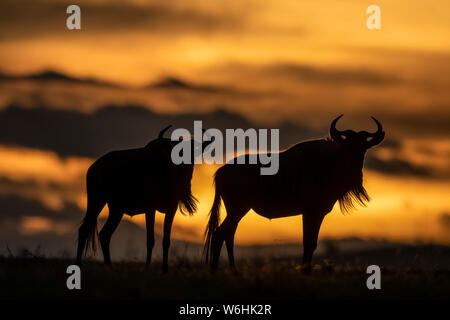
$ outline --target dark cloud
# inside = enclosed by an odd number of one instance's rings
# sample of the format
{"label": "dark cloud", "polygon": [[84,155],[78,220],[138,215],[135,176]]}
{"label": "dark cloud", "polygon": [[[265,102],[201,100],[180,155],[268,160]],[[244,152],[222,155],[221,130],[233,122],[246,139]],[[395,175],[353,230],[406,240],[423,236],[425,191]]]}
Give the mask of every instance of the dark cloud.
{"label": "dark cloud", "polygon": [[227,30],[235,30],[242,25],[242,21],[236,17],[224,14],[216,15],[192,8],[186,9],[179,9],[174,6],[168,1],[162,1],[154,4],[142,5],[134,5],[130,2],[118,3],[106,3],[103,5],[84,5],[83,10],[87,16],[85,23],[86,29],[109,31],[138,29],[150,32],[171,33],[182,33],[197,32],[201,34]]}
{"label": "dark cloud", "polygon": [[[138,90],[126,87],[110,88],[115,85],[101,80],[89,78],[84,79],[66,75],[55,71],[45,71],[35,74],[18,76],[12,75],[0,75],[0,88],[4,97],[4,105],[14,102],[23,105],[35,107],[37,106],[90,111],[111,101],[116,104],[126,103],[132,99],[143,105],[154,104],[157,110],[166,105],[181,110],[216,110],[218,105],[224,105],[224,109],[235,110],[249,119],[270,119],[272,113],[277,120],[286,119],[306,124],[327,121],[337,114],[345,113],[344,121],[349,118],[351,122],[351,128],[355,128],[364,123],[373,126],[368,116],[373,114],[382,122],[387,134],[387,139],[394,137],[450,137],[450,109],[442,105],[431,105],[427,108],[418,110],[412,107],[408,108],[407,102],[398,106],[390,106],[383,103],[376,105],[372,102],[356,110],[349,110],[347,106],[340,106],[339,102],[334,106],[320,100],[328,95],[307,98],[301,93],[292,95],[277,91],[272,92],[254,89],[247,89],[237,84],[211,84],[206,81],[192,81],[176,77],[163,77]],[[335,87],[331,80],[335,78],[332,70],[325,69],[318,72],[323,80],[325,74],[331,75],[329,85]],[[394,148],[397,142],[386,140],[385,147]],[[249,74],[245,66],[241,66],[243,79]],[[348,71],[348,82],[352,77],[352,71]],[[29,79],[25,82],[10,79]],[[259,78],[270,77],[270,74],[263,75]],[[314,107],[308,107],[309,100]],[[309,70],[317,70],[313,68],[303,67]],[[108,85],[106,89],[100,85]],[[340,80],[335,83],[340,83],[345,80]],[[345,70],[339,73],[346,74]]]}
{"label": "dark cloud", "polygon": [[[84,215],[84,211],[73,205],[67,204],[59,210],[50,209],[44,206],[38,201],[15,196],[0,195],[0,236],[2,240],[0,247],[0,254],[9,254],[8,250],[19,255],[23,252],[30,251],[34,254],[74,256],[77,244],[76,240],[78,227]],[[112,238],[111,249],[113,257],[117,259],[144,259],[146,250],[146,232],[144,228],[128,221],[123,220]],[[177,240],[177,236],[187,236],[191,238],[199,235],[196,229],[173,224],[173,234],[178,235],[173,238],[172,245],[172,255],[183,254],[199,256],[201,247],[199,244],[189,243],[185,241]],[[62,223],[70,229],[63,233],[54,230],[45,230],[37,233],[25,234],[20,230],[23,217],[31,217],[29,216],[46,218],[53,222]],[[162,225],[156,222],[155,229],[157,245],[154,252],[156,258],[161,257],[161,239],[160,232]],[[105,219],[99,219],[99,229],[105,224]],[[100,252],[96,255],[100,258]]]}
{"label": "dark cloud", "polygon": [[175,77],[165,77],[144,87],[144,89],[164,89],[175,90],[179,89],[193,91],[200,93],[238,93],[238,91],[234,89],[229,87],[212,85],[206,84],[200,84],[192,83],[182,79]]}
{"label": "dark cloud", "polygon": [[8,218],[10,219],[19,220],[25,216],[38,216],[50,219],[54,221],[75,223],[80,222],[83,216],[83,212],[76,206],[67,202],[61,210],[57,210],[46,207],[39,201],[33,199],[29,199],[13,195],[8,196],[6,195],[0,195],[0,219]]}
{"label": "dark cloud", "polygon": [[446,212],[445,212],[441,214],[438,219],[439,219],[439,223],[444,231],[448,232],[450,237],[450,213]]}
{"label": "dark cloud", "polygon": [[79,191],[81,185],[85,181],[74,180],[72,184],[59,183],[54,181],[39,182],[35,180],[30,179],[26,179],[14,180],[8,177],[0,176],[0,190],[8,190],[23,191],[26,193],[27,190],[33,190],[44,189],[50,192],[59,194],[64,193],[71,193]]}
{"label": "dark cloud", "polygon": [[[152,112],[146,107],[135,105],[111,105],[102,107],[92,113],[84,113],[75,111],[48,109],[44,102],[40,108],[26,108],[19,105],[11,105],[0,112],[0,143],[54,151],[63,156],[83,156],[96,158],[111,150],[142,146],[155,137],[161,128],[170,124],[179,127],[192,129],[193,120],[202,120],[204,128],[218,128],[224,132],[226,128],[258,128],[259,125],[236,113],[225,111],[226,107],[217,111],[206,113],[165,114]],[[423,116],[408,114],[401,117],[396,115],[381,114],[381,119],[389,135],[380,147],[394,151],[401,150],[402,144],[395,133],[388,129],[402,127],[411,129],[411,122],[415,131],[425,130],[431,126],[435,130],[449,130],[445,116]],[[381,159],[370,152],[366,162],[366,168],[389,174],[421,177],[426,178],[440,178],[431,167],[419,166],[401,158]],[[280,129],[280,148],[285,148],[304,139],[328,136],[328,126],[317,129],[289,122],[282,122],[272,126]],[[166,77],[147,86],[151,88],[161,88],[169,90],[183,90],[208,92],[228,89],[193,83],[173,77]],[[57,74],[59,79],[73,78],[53,71],[52,75]],[[359,121],[367,121],[367,115]],[[55,186],[56,190],[62,186]],[[41,78],[35,80],[41,82]],[[76,82],[81,80],[74,78]],[[38,101],[34,100],[34,106]]]}
{"label": "dark cloud", "polygon": [[[97,157],[111,150],[142,146],[155,138],[160,130],[167,125],[172,124],[176,127],[189,128],[193,133],[193,121],[202,119],[204,128],[217,128],[225,132],[225,128],[248,128],[259,127],[241,116],[233,113],[221,110],[206,114],[192,113],[173,115],[155,113],[144,107],[134,106],[106,106],[91,114],[42,108],[25,108],[15,105],[11,105],[0,112],[0,143],[54,151],[63,156],[76,156]],[[316,136],[317,132],[301,126],[288,123],[275,126],[281,129],[281,147],[286,147],[299,140]]]}
{"label": "dark cloud", "polygon": [[443,136],[450,137],[450,108],[447,106],[430,106],[428,109],[422,112],[406,112],[399,114],[395,112],[388,113],[386,112],[379,112],[381,118],[387,119],[385,120],[386,127],[394,128],[396,130],[402,131],[407,134],[409,134],[413,137],[427,137],[432,138],[438,136]]}
{"label": "dark cloud", "polygon": [[7,82],[28,80],[31,81],[36,81],[42,83],[49,81],[51,81],[69,84],[83,84],[93,86],[118,87],[121,85],[105,81],[92,78],[78,78],[67,75],[57,71],[49,70],[45,70],[37,73],[30,74],[26,74],[18,75],[14,74],[0,73],[0,81],[5,81]]}
{"label": "dark cloud", "polygon": [[432,171],[429,167],[415,165],[405,160],[396,158],[388,159],[381,159],[373,155],[369,155],[365,162],[365,168],[371,169],[377,171],[388,174],[398,175],[413,176],[425,178],[435,177]]}
{"label": "dark cloud", "polygon": [[402,148],[402,144],[401,141],[398,140],[393,138],[385,138],[380,146],[382,148],[393,150],[399,150]]}
{"label": "dark cloud", "polygon": [[[155,113],[144,107],[136,106],[106,106],[91,114],[42,108],[24,108],[13,104],[0,112],[0,144],[11,145],[18,145],[27,147],[54,151],[61,156],[79,156],[96,158],[112,150],[143,146],[155,137],[162,128],[170,124],[175,127],[188,128],[193,132],[193,121],[202,119],[204,128],[217,128],[223,132],[228,128],[258,128],[258,124],[253,123],[237,114],[222,110],[209,113],[190,113],[173,115]],[[411,176],[426,178],[439,178],[433,168],[416,165],[404,159],[397,158],[381,159],[370,152],[365,163],[366,168],[388,174]],[[301,140],[327,136],[328,129],[314,130],[300,125],[287,122],[283,122],[272,127],[280,129],[280,148],[283,149]],[[395,139],[387,139],[383,147],[397,150],[401,148],[401,143]],[[56,185],[51,187],[57,190],[65,187]]]}
{"label": "dark cloud", "polygon": [[[12,220],[19,221],[26,216],[37,216],[49,219],[55,222],[65,222],[73,225],[75,231],[85,214],[85,212],[75,205],[70,203],[65,203],[61,209],[52,209],[44,206],[39,200],[29,199],[14,195],[0,195],[0,221],[7,219],[10,221]],[[197,235],[197,230],[193,228],[181,226],[173,226],[175,232],[179,234],[186,235],[191,237]],[[162,229],[162,225],[156,223],[156,229]],[[132,225],[140,229],[142,228],[134,224]],[[104,224],[104,221],[99,224]]]}
{"label": "dark cloud", "polygon": [[253,67],[237,64],[228,66],[231,68],[247,70],[251,72],[261,72],[267,76],[279,76],[288,78],[290,80],[306,82],[313,82],[336,85],[355,84],[373,86],[386,86],[400,83],[404,80],[395,75],[379,73],[374,71],[362,69],[343,69],[323,68],[313,67],[306,65],[280,62],[278,63],[257,67]]}
{"label": "dark cloud", "polygon": [[[143,4],[127,1],[77,1],[81,9],[82,23],[82,33],[71,32],[71,36],[84,35],[91,33],[112,33],[121,31],[144,31],[148,34],[155,33],[170,33],[174,36],[192,32],[201,34],[227,30],[234,30],[242,25],[243,20],[231,15],[222,14],[216,15],[192,8],[181,9],[167,1],[161,1]],[[66,26],[66,9],[69,3],[58,1],[20,0],[2,0],[0,4],[0,39],[14,39],[40,37],[68,34]]]}

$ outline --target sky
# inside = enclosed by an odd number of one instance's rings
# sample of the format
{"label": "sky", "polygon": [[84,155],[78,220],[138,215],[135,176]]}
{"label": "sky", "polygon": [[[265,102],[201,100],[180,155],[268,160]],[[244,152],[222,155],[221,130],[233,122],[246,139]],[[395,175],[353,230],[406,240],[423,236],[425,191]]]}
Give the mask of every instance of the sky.
{"label": "sky", "polygon": [[[56,0],[5,0],[0,3],[0,201],[2,202],[0,235],[14,239],[51,235],[72,237],[85,209],[84,175],[88,167],[96,158],[111,150],[142,146],[169,122],[188,127],[196,119],[204,119],[209,126],[223,129],[229,127],[279,128],[283,148],[303,139],[326,137],[331,119],[344,112],[338,127],[356,130],[376,130],[370,115],[381,121],[386,131],[386,142],[369,152],[364,171],[364,183],[372,199],[368,206],[343,215],[336,206],[324,221],[320,237],[338,238],[353,237],[385,239],[392,241],[450,243],[450,37],[450,2],[444,0],[420,1],[376,1],[381,10],[381,30],[368,30],[366,24],[368,2],[359,0],[333,1],[254,0],[232,1],[191,0],[121,1],[86,0],[76,2],[81,7],[81,30],[67,30],[66,25],[66,4]],[[301,219],[297,217],[269,220],[250,212],[242,221],[237,232],[237,244],[296,242],[301,238]],[[173,237],[200,243],[213,195],[212,177],[217,165],[195,167],[192,190],[200,201],[198,213],[193,217],[176,216]],[[144,216],[135,216],[131,222],[144,226]],[[161,223],[163,216],[158,214],[156,222]]]}

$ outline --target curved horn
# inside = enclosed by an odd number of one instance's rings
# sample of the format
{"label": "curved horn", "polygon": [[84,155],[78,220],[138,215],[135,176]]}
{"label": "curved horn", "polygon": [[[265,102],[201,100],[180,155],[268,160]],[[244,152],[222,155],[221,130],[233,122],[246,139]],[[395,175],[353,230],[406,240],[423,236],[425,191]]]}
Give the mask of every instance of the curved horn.
{"label": "curved horn", "polygon": [[381,123],[374,117],[372,115],[371,117],[375,122],[377,125],[377,132],[373,133],[370,133],[372,136],[378,134],[380,134],[383,130]]}
{"label": "curved horn", "polygon": [[165,134],[165,132],[173,125],[170,125],[161,130],[158,136],[158,139],[162,139],[164,134]]}
{"label": "curved horn", "polygon": [[371,118],[372,118],[377,125],[377,131],[374,133],[369,133],[369,134],[372,138],[371,140],[367,142],[369,148],[378,144],[384,139],[385,135],[385,133],[381,124],[377,119],[372,116]]}
{"label": "curved horn", "polygon": [[343,132],[336,129],[336,125],[338,121],[343,115],[342,113],[340,116],[339,116],[335,119],[333,121],[330,128],[330,135],[332,139],[338,142],[340,142],[343,140],[341,136]]}

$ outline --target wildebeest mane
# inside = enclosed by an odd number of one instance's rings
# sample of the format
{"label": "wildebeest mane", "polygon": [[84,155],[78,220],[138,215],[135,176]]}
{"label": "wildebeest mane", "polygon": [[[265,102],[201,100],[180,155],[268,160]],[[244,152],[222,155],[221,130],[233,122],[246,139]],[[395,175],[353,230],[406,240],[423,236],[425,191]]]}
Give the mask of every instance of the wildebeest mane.
{"label": "wildebeest mane", "polygon": [[355,203],[366,207],[366,202],[370,201],[370,198],[362,183],[352,185],[338,200],[341,212],[348,212],[355,207]]}
{"label": "wildebeest mane", "polygon": [[[312,149],[322,153],[313,158],[308,161],[310,165],[318,165],[322,164],[321,170],[302,170],[301,177],[297,180],[305,182],[304,178],[310,184],[317,184],[325,189],[333,180],[336,188],[340,208],[342,213],[349,212],[358,205],[366,206],[366,202],[370,201],[370,197],[363,185],[362,172],[362,163],[349,163],[346,159],[341,157],[344,151],[340,149],[339,145],[331,139],[323,139],[311,140],[306,143],[310,142],[307,154],[311,154]],[[306,148],[305,142],[291,146],[286,151],[292,148]],[[333,177],[337,172],[339,175]]]}
{"label": "wildebeest mane", "polygon": [[[183,215],[187,214],[192,215],[197,211],[197,200],[191,191],[191,183],[193,168],[193,164],[184,164],[176,165],[171,162],[171,151],[176,142],[170,140],[165,138],[160,138],[151,142],[145,146],[145,150],[152,150],[149,157],[154,157],[155,150],[157,150],[159,154],[163,154],[158,159],[159,163],[154,167],[161,167],[165,164],[169,164],[170,172],[175,172],[175,180],[172,184],[178,187],[182,187],[182,190],[178,189],[176,193],[178,198],[178,208]],[[171,192],[169,189],[167,192]]]}
{"label": "wildebeest mane", "polygon": [[[355,208],[356,205],[366,206],[366,202],[370,202],[370,198],[366,190],[363,185],[362,175],[362,171],[357,168],[351,167],[345,170],[346,176],[345,186],[343,194],[338,198],[340,209],[342,213],[348,212]],[[337,144],[332,139],[328,138],[324,140],[331,144]]]}

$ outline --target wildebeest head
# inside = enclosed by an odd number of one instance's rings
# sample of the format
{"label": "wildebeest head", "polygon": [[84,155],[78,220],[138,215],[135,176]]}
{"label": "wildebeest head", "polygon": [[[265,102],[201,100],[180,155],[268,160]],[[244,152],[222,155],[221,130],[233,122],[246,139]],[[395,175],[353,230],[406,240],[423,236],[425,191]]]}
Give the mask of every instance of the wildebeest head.
{"label": "wildebeest head", "polygon": [[336,128],[337,121],[344,115],[340,115],[340,116],[333,120],[330,129],[330,135],[333,140],[341,145],[346,149],[356,152],[364,152],[368,149],[372,147],[381,143],[384,138],[385,134],[383,130],[382,126],[378,120],[373,117],[372,118],[377,125],[377,131],[373,133],[370,133],[366,131],[362,131],[356,132],[352,130],[347,130],[341,131]]}
{"label": "wildebeest head", "polygon": [[[204,152],[205,152],[207,147],[214,141],[214,137],[210,138],[212,139],[208,141],[202,141],[202,142],[195,139],[195,137],[191,136],[191,139],[188,141],[186,141],[191,143],[191,152],[192,160],[193,162],[195,158],[199,156]],[[203,133],[205,133],[206,129],[202,129]]]}
{"label": "wildebeest head", "polygon": [[[181,143],[183,146],[182,150],[180,151],[179,155],[184,158],[185,154],[183,152],[188,150],[189,155],[186,155],[186,162],[187,160],[191,164],[195,163],[195,159],[201,156],[206,150],[209,145],[214,141],[214,137],[210,138],[212,139],[208,141],[200,141],[196,140],[196,137],[191,135],[190,137],[186,137],[186,139],[185,139],[181,136],[178,141],[174,141],[176,145],[177,144]],[[202,129],[204,134],[205,130],[203,129]]]}
{"label": "wildebeest head", "polygon": [[339,198],[339,202],[342,212],[347,211],[354,206],[354,201],[363,205],[370,199],[362,183],[362,170],[365,153],[370,148],[382,142],[385,135],[381,123],[372,117],[377,125],[377,131],[373,133],[362,131],[357,132],[350,130],[341,131],[336,128],[336,124],[342,116],[342,114],[332,122],[330,129],[330,135],[333,141],[338,144],[343,151],[345,172],[343,176],[342,185],[343,189],[341,190],[342,194]]}
{"label": "wildebeest head", "polygon": [[[180,137],[179,140],[172,140],[169,138],[165,138],[164,135],[167,131],[172,125],[169,125],[160,131],[158,135],[158,139],[154,140],[147,145],[148,146],[159,144],[159,145],[164,144],[168,148],[172,149],[173,147],[181,142],[186,144],[186,149],[190,149],[190,156],[191,154],[190,163],[192,164],[194,163],[194,159],[202,154],[211,143],[214,142],[214,136],[209,140],[201,142],[197,140],[192,136],[187,139],[183,139],[183,137]],[[206,129],[202,129],[203,133],[205,133]]]}
{"label": "wildebeest head", "polygon": [[171,124],[160,131],[157,138],[149,142],[145,147],[145,148],[149,150],[157,148],[159,152],[165,153],[164,152],[169,154],[170,156],[170,151],[173,146],[176,142],[172,142],[169,138],[165,138],[164,135],[169,128],[173,126]]}
{"label": "wildebeest head", "polygon": [[[168,126],[161,131],[158,136],[158,139],[154,140],[154,146],[158,145],[158,150],[164,150],[165,157],[166,161],[171,161],[173,167],[173,171],[176,181],[176,187],[179,198],[179,208],[182,214],[186,213],[193,214],[196,210],[197,199],[191,194],[191,181],[194,167],[194,163],[195,158],[201,155],[205,150],[214,140],[206,141],[202,142],[195,139],[191,135],[190,139],[185,139],[181,136],[178,140],[174,140],[164,137],[165,132],[172,126]],[[179,144],[184,144],[184,145],[180,152],[180,156],[183,156],[183,152],[188,149],[190,154],[186,160],[188,162],[176,163],[172,157],[172,149]]]}
{"label": "wildebeest head", "polygon": [[163,139],[164,137],[165,132],[173,125],[170,125],[161,130],[159,134],[158,135],[158,139]]}

